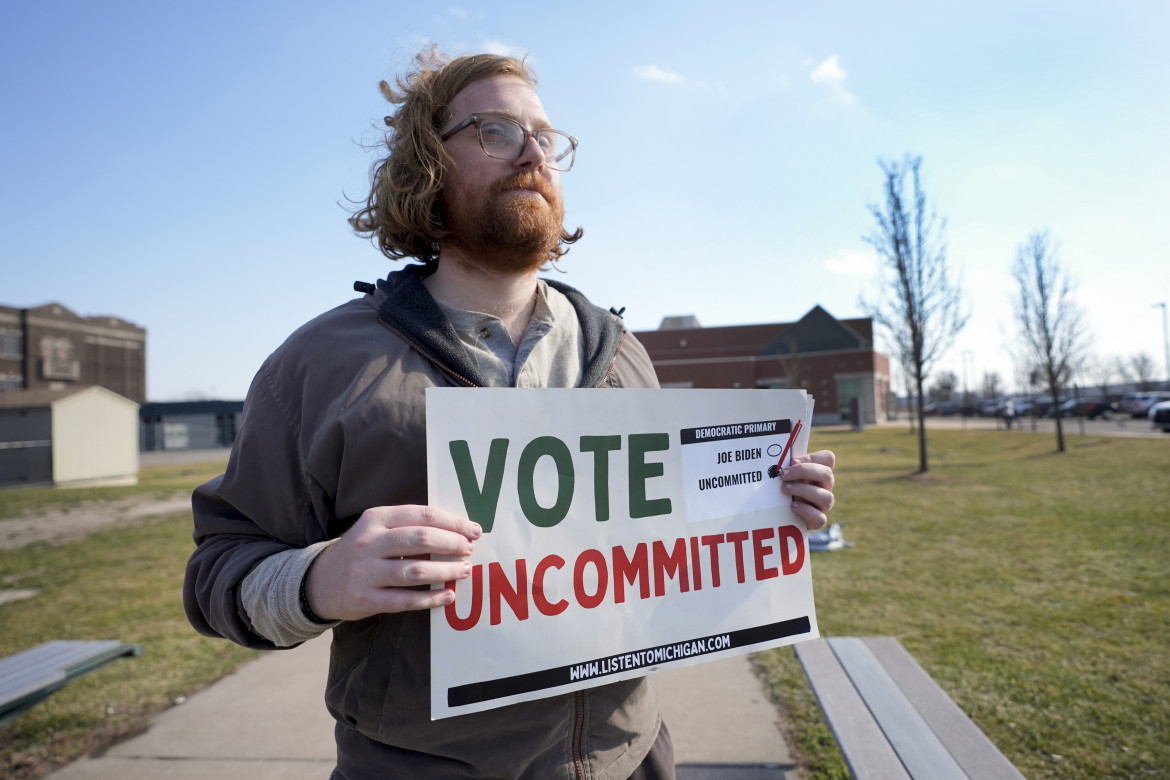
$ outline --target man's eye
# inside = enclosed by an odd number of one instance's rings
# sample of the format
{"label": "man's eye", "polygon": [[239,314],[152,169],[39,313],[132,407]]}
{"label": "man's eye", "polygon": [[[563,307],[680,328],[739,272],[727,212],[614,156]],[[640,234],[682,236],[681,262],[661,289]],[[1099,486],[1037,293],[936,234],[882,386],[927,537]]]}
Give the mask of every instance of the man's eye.
{"label": "man's eye", "polygon": [[516,134],[513,129],[505,123],[495,122],[488,122],[482,124],[480,128],[480,135],[484,143],[488,143],[494,145],[504,145],[513,141]]}
{"label": "man's eye", "polygon": [[546,152],[555,152],[557,147],[557,137],[550,133],[542,133],[537,136],[539,146]]}

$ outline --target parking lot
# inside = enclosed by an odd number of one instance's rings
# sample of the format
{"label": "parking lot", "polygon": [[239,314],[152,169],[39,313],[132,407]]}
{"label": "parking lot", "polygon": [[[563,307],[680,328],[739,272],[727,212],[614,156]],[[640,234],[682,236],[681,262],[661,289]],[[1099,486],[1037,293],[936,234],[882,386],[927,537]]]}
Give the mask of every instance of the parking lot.
{"label": "parking lot", "polygon": [[[1127,415],[1112,415],[1108,417],[1091,420],[1080,418],[1064,418],[1062,428],[1065,435],[1098,435],[1132,437],[1166,438],[1170,442],[1170,435],[1153,428],[1146,418],[1135,419]],[[975,430],[1004,429],[1003,419],[953,416],[927,416],[927,428],[968,429]],[[1051,418],[1029,418],[1016,419],[1010,432],[1043,433],[1055,435],[1055,420]],[[902,413],[898,421],[884,425],[909,424],[907,417]]]}

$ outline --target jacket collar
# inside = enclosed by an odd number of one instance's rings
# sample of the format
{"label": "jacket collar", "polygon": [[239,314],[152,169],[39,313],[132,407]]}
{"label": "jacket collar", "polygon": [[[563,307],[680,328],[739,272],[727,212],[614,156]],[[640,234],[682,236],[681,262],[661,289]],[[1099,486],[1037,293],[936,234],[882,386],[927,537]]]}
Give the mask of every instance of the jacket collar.
{"label": "jacket collar", "polygon": [[[392,273],[378,283],[377,307],[379,320],[416,350],[464,384],[487,386],[468,356],[454,328],[421,282],[433,269],[424,265],[411,265]],[[577,290],[560,282],[545,279],[547,284],[567,297],[577,313],[585,348],[585,368],[578,387],[598,387],[605,379],[620,347],[625,328],[616,316],[592,304]]]}

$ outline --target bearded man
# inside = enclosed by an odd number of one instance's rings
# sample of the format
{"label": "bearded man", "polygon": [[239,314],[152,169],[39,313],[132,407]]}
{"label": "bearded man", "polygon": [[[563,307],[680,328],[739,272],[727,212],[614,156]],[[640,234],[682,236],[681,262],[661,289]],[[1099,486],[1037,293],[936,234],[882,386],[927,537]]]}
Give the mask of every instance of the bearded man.
{"label": "bearded man", "polygon": [[[435,722],[429,718],[429,614],[454,600],[453,591],[430,586],[468,577],[479,525],[427,505],[424,391],[428,387],[658,387],[647,353],[613,313],[595,307],[567,285],[539,279],[537,273],[583,235],[565,231],[560,174],[573,167],[578,140],[551,127],[526,64],[510,57],[479,55],[448,60],[434,51],[417,57],[412,71],[381,92],[400,109],[388,119],[387,156],[375,169],[372,194],[350,223],[392,259],[412,257],[422,260],[358,290],[366,293],[297,329],[262,365],[247,395],[244,417],[225,474],[198,488],[193,497],[196,548],[187,566],[184,595],[187,616],[198,631],[261,649],[291,647],[331,629],[333,638],[326,703],[336,720],[337,780],[377,778],[674,778],[672,747],[652,690],[645,677]],[[809,528],[820,528],[832,503],[832,454],[816,453],[799,459],[785,482]]]}

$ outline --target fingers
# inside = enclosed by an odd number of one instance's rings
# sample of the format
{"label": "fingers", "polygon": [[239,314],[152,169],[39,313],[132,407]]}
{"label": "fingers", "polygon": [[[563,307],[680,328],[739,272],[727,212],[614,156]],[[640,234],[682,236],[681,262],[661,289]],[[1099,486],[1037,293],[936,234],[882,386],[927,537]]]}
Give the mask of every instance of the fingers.
{"label": "fingers", "polygon": [[833,470],[835,466],[835,453],[826,450],[795,456],[792,460],[792,464],[781,472],[782,479],[786,481],[801,481],[814,483],[831,491],[835,483]]}
{"label": "fingers", "polygon": [[826,516],[836,502],[832,490],[835,484],[834,469],[836,460],[834,452],[823,450],[793,457],[792,464],[781,472],[782,490],[793,497],[792,510],[800,517],[805,520],[808,530],[813,531],[824,527],[828,521]]}
{"label": "fingers", "polygon": [[454,599],[453,591],[429,587],[465,578],[471,574],[469,559],[474,550],[473,541],[483,536],[480,526],[448,512],[425,506],[374,507],[366,511],[346,534],[319,555],[309,571],[306,589],[313,611],[323,618],[352,620],[364,618],[374,614],[444,606]]}
{"label": "fingers", "polygon": [[470,542],[482,537],[482,529],[478,524],[458,515],[434,507],[413,505],[372,507],[363,513],[357,523],[391,530],[408,529],[424,535],[409,541],[409,543],[425,545],[437,538],[423,534],[426,528],[458,535]]}
{"label": "fingers", "polygon": [[808,531],[816,531],[825,527],[828,522],[827,516],[824,512],[800,499],[794,498],[792,506],[793,512],[804,520]]}

